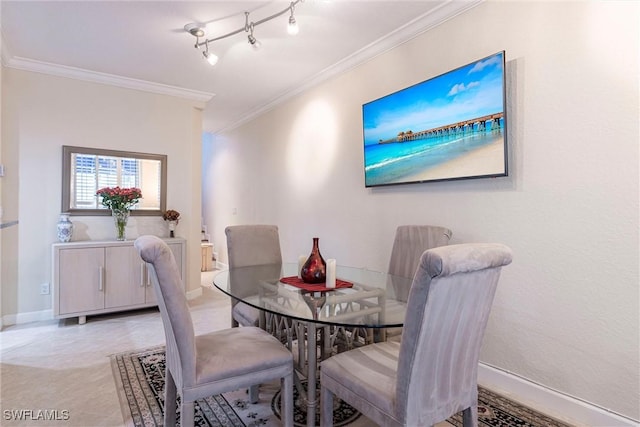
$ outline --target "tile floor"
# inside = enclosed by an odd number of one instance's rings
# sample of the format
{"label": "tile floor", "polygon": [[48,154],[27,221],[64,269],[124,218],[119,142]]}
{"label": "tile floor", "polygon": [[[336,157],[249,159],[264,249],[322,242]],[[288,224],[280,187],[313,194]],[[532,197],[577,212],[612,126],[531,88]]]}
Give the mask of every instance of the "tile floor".
{"label": "tile floor", "polygon": [[[122,426],[123,421],[110,365],[110,355],[117,353],[164,344],[164,333],[158,309],[147,309],[138,311],[88,317],[86,325],[78,325],[77,318],[45,321],[6,327],[0,334],[0,426],[41,426],[56,425],[90,427],[97,426]],[[196,334],[229,327],[230,322],[230,306],[228,297],[220,292],[203,288],[203,295],[189,302]],[[29,420],[21,422],[9,419],[7,410],[57,410],[60,419],[64,417],[63,411],[68,411],[69,419],[56,421]],[[213,272],[203,274],[203,282],[211,283]]]}
{"label": "tile floor", "polygon": [[[76,318],[61,320],[53,320],[6,327],[0,334],[0,426],[69,426],[88,427],[124,425],[110,363],[109,355],[164,344],[164,333],[158,309],[147,309],[138,311],[88,317],[85,325],[79,325]],[[229,298],[219,291],[203,287],[203,295],[189,302],[196,334],[230,327],[230,309]],[[49,421],[34,420],[38,410],[57,411],[58,418],[69,418]],[[34,415],[23,421],[11,419],[11,410],[32,410]],[[203,284],[210,284],[215,272],[202,273]],[[361,427],[374,425],[362,416],[355,424]],[[451,426],[442,422],[438,427]]]}

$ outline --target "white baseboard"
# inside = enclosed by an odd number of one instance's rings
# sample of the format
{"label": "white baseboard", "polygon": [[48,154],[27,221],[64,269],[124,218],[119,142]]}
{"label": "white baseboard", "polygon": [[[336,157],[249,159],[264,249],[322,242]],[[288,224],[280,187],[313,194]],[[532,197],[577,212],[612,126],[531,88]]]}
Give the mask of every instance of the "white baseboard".
{"label": "white baseboard", "polygon": [[548,415],[559,420],[574,425],[597,427],[636,427],[640,426],[639,422],[615,413],[606,409],[545,387],[513,374],[482,363],[480,363],[478,371],[478,383],[482,386]]}
{"label": "white baseboard", "polygon": [[[2,316],[2,327],[28,323],[38,321],[45,321],[54,319],[52,308],[47,310],[13,314]],[[187,292],[186,296],[189,301],[202,295],[202,290],[200,286],[198,288]]]}
{"label": "white baseboard", "polygon": [[50,309],[46,310],[30,312],[5,315],[2,318],[2,326],[8,326],[27,323],[38,321],[44,321],[53,319],[53,311]]}
{"label": "white baseboard", "polygon": [[186,296],[187,300],[192,300],[202,295],[203,292],[201,287],[200,286],[196,289],[192,290],[186,292]]}

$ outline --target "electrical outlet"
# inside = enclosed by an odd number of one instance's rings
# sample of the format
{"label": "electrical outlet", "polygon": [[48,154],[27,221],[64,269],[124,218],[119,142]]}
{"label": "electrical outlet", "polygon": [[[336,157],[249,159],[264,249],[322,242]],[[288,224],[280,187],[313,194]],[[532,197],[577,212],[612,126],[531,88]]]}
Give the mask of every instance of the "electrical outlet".
{"label": "electrical outlet", "polygon": [[49,283],[42,283],[40,289],[40,294],[44,295],[48,295],[50,292],[50,287]]}

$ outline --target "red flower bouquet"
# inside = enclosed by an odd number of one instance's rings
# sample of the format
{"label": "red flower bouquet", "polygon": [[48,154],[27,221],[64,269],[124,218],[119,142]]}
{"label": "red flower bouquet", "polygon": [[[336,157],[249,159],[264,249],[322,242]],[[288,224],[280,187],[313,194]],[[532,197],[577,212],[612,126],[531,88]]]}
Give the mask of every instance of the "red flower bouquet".
{"label": "red flower bouquet", "polygon": [[115,187],[106,187],[98,190],[96,195],[101,197],[101,201],[102,205],[114,211],[128,211],[134,205],[139,202],[139,200],[142,196],[140,189],[135,187],[129,188],[121,188],[117,186]]}

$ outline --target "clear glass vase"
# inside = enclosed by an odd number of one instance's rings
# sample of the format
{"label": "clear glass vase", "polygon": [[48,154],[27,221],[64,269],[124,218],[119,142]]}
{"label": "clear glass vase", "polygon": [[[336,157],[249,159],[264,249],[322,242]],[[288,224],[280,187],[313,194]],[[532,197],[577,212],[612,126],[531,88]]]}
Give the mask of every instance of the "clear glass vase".
{"label": "clear glass vase", "polygon": [[113,216],[116,228],[116,240],[122,241],[126,240],[126,235],[125,231],[129,216],[129,210],[112,210],[112,216]]}

